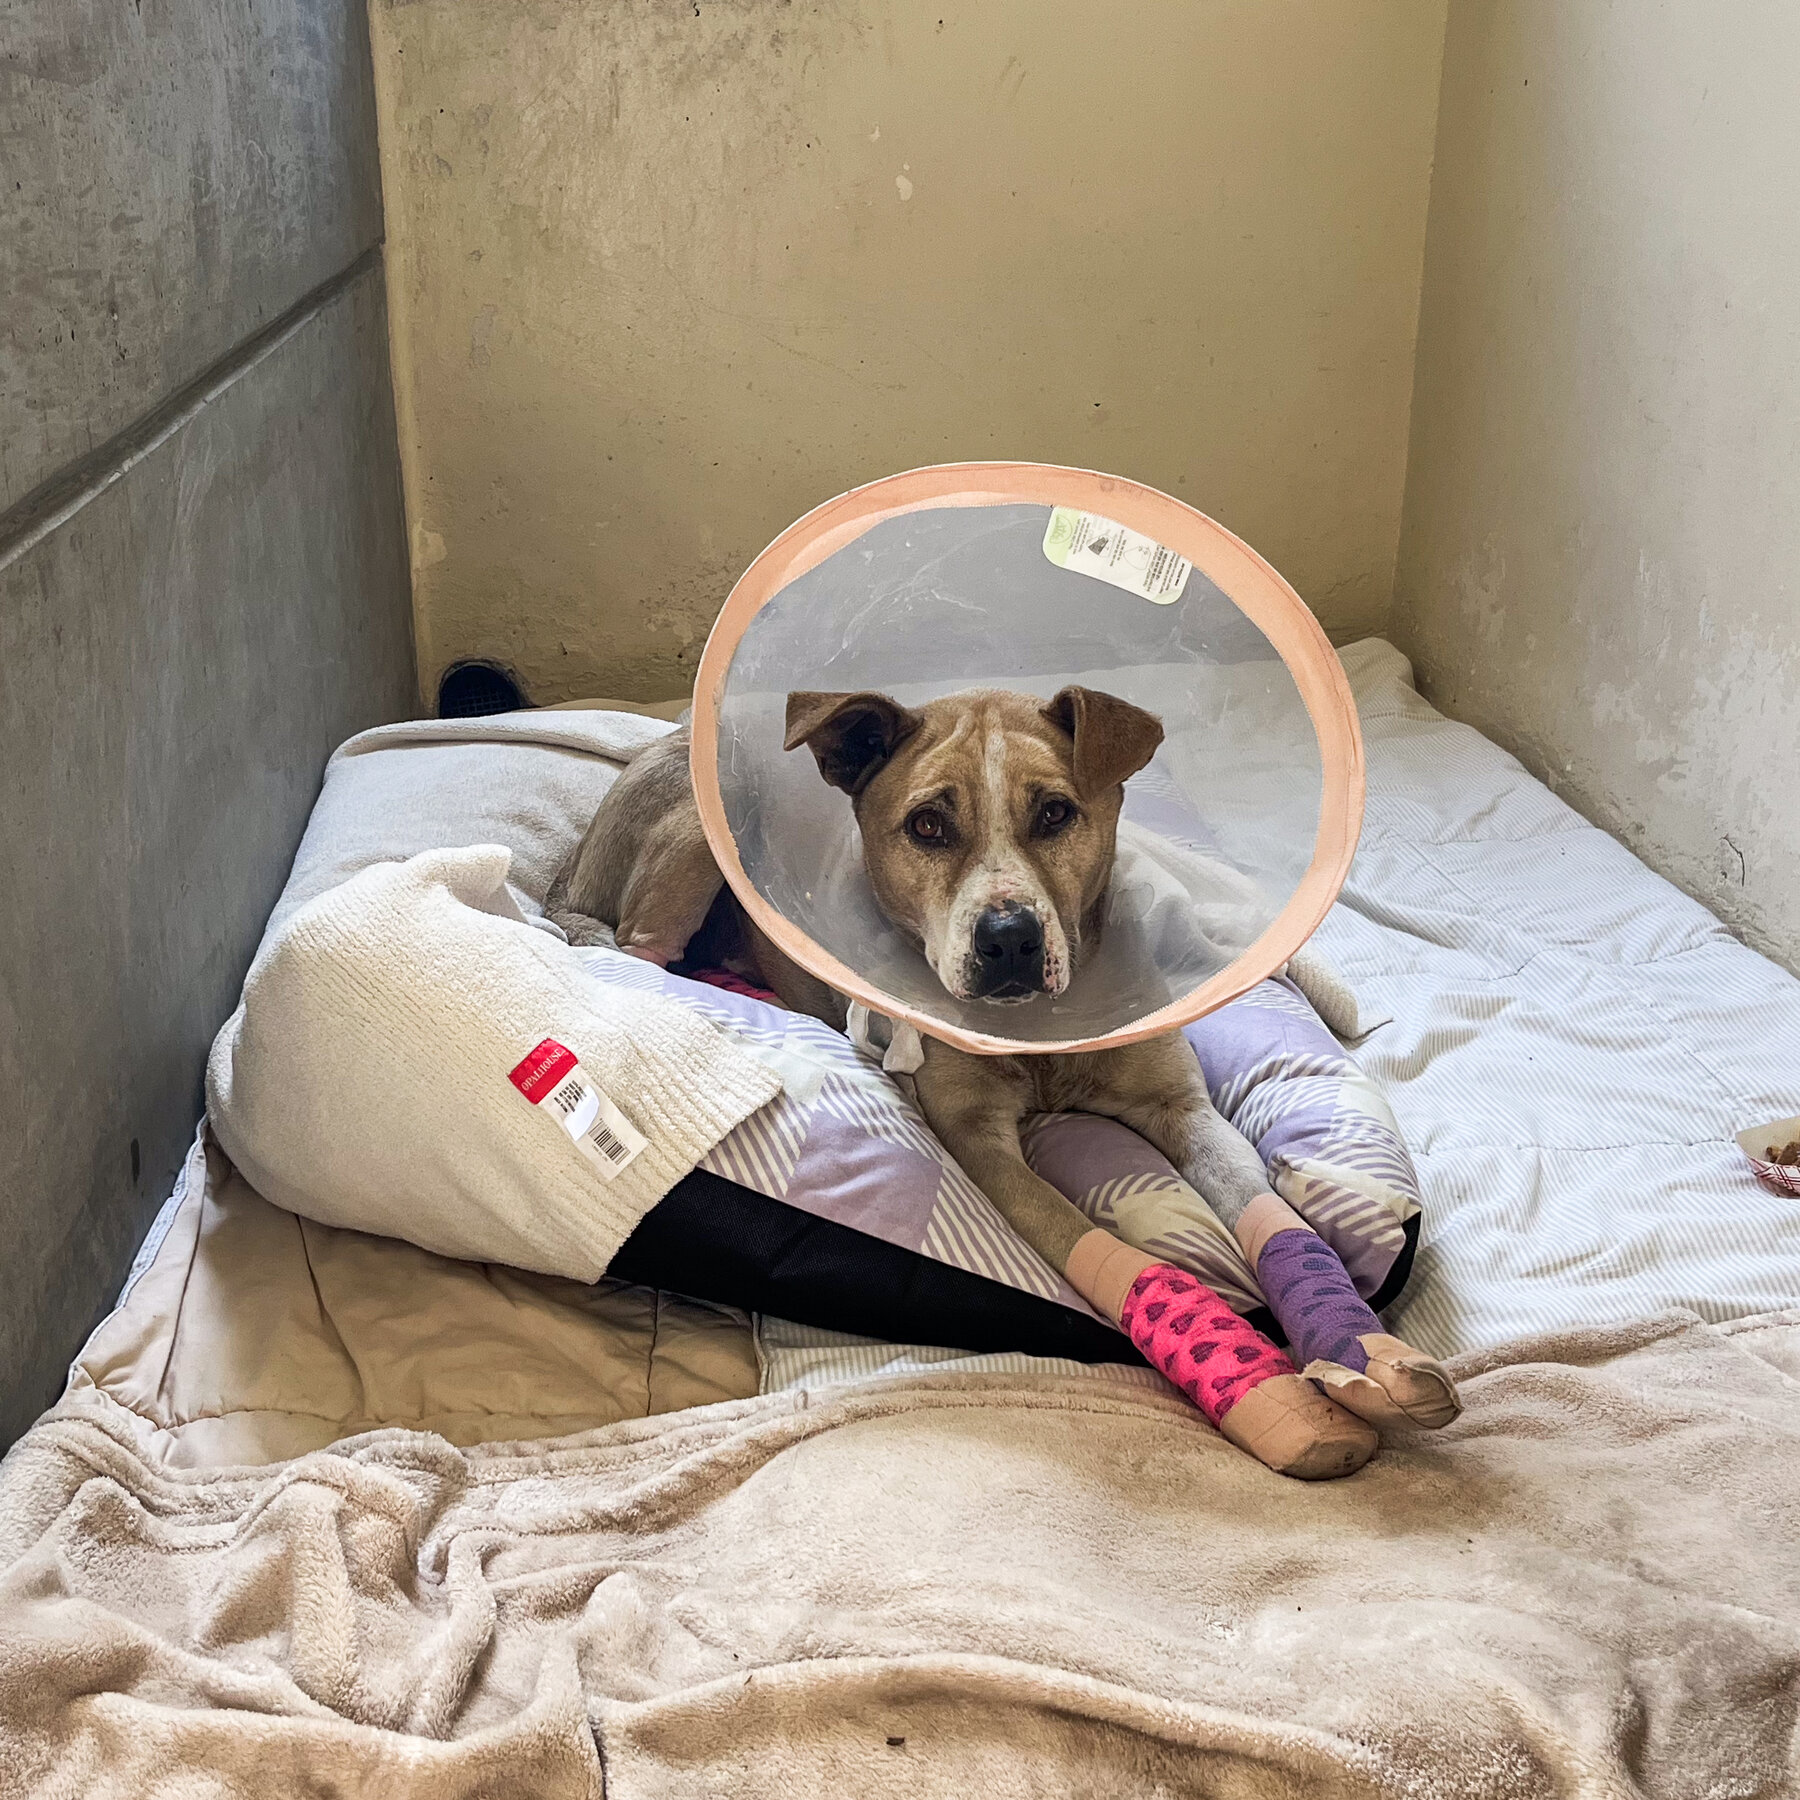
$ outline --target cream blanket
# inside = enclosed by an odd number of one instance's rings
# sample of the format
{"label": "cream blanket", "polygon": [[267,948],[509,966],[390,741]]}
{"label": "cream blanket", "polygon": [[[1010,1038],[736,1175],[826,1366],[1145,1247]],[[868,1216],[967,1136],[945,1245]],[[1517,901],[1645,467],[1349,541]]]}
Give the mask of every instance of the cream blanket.
{"label": "cream blanket", "polygon": [[151,1428],[98,1390],[75,1391],[17,1446],[0,1472],[0,1793],[21,1794],[564,1796],[896,1795],[1494,1796],[1775,1795],[1794,1791],[1800,1632],[1800,1312],[1715,1328],[1686,1316],[1537,1340],[1456,1364],[1469,1407],[1458,1424],[1333,1485],[1284,1483],[1226,1445],[1178,1402],[1093,1381],[970,1375],[904,1379],[822,1398],[773,1394],[546,1442],[459,1449],[434,1435],[385,1429],[271,1467],[209,1470],[160,1467],[143,1450]]}

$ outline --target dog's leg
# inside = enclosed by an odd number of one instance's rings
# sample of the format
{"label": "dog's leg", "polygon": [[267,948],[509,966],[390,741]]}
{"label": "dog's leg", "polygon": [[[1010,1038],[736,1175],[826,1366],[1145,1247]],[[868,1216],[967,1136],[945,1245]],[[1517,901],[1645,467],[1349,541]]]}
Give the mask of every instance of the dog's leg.
{"label": "dog's leg", "polygon": [[701,828],[689,778],[687,733],[678,730],[650,744],[632,760],[604,795],[581,841],[554,878],[546,899],[546,914],[575,944],[603,944],[664,966],[680,957],[689,938],[702,926],[722,883]]}
{"label": "dog's leg", "polygon": [[1103,1315],[1127,1334],[1152,1366],[1174,1383],[1229,1440],[1277,1472],[1307,1480],[1354,1473],[1377,1449],[1376,1435],[1295,1373],[1291,1361],[1197,1278],[1111,1236],[1026,1165],[1019,1137],[1019,1119],[1034,1105],[1032,1088],[1007,1060],[969,1059],[927,1039],[925,1063],[914,1077],[921,1106],[936,1135],[1015,1231]]}
{"label": "dog's leg", "polygon": [[688,943],[705,922],[723,881],[700,829],[697,812],[690,818],[680,814],[660,821],[647,835],[624,881],[616,927],[617,946],[621,951],[664,967],[680,959]]}
{"label": "dog's leg", "polygon": [[652,833],[625,877],[617,903],[618,919],[614,926],[581,908],[579,886],[571,876],[581,849],[574,853],[553,882],[546,900],[545,915],[563,930],[571,945],[615,949],[665,967],[680,958],[689,940],[703,925],[722,882],[703,840],[696,844],[675,831]]}
{"label": "dog's leg", "polygon": [[[913,1078],[919,1103],[935,1135],[1016,1232],[1051,1267],[1065,1275],[1076,1246],[1096,1231],[1092,1223],[1072,1202],[1027,1167],[1019,1137],[1019,1123],[1031,1104],[1031,1089],[1008,1059],[973,1058],[926,1038],[924,1063]],[[1137,1270],[1115,1272],[1121,1297]],[[1151,1260],[1120,1245],[1142,1267]],[[1102,1309],[1117,1318],[1117,1304]]]}
{"label": "dog's leg", "polygon": [[569,943],[577,947],[602,947],[616,950],[618,946],[611,926],[585,912],[573,902],[572,894],[586,841],[585,837],[568,856],[554,878],[545,899],[545,917],[562,929]]}
{"label": "dog's leg", "polygon": [[1336,1252],[1271,1189],[1259,1154],[1213,1107],[1201,1070],[1185,1040],[1175,1037],[1118,1054],[1134,1057],[1134,1080],[1107,1082],[1105,1110],[1154,1144],[1201,1193],[1237,1238],[1306,1376],[1323,1384],[1340,1403],[1373,1424],[1435,1429],[1459,1416],[1460,1404],[1453,1381],[1439,1363],[1390,1334],[1359,1294]]}

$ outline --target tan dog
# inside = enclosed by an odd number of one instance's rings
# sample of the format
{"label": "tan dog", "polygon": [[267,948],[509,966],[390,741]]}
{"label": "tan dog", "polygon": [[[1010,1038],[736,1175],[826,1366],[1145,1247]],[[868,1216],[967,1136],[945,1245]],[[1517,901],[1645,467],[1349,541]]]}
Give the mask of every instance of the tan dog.
{"label": "tan dog", "polygon": [[[880,694],[793,693],[788,700],[786,748],[809,748],[826,780],[851,796],[871,886],[884,913],[917,944],[946,990],[960,998],[1014,1004],[1066,990],[1098,932],[1112,872],[1124,781],[1148,762],[1164,734],[1153,715],[1108,694],[1071,686],[1048,702],[1008,691],[970,691],[911,710]],[[1192,1049],[1176,1034],[1101,1053],[975,1057],[928,1038],[914,1084],[931,1129],[1017,1232],[1103,1314],[1117,1322],[1132,1286],[1157,1260],[1101,1230],[1025,1163],[1019,1127],[1034,1112],[1084,1111],[1119,1119],[1158,1148],[1236,1234],[1252,1264],[1275,1233],[1306,1226],[1272,1193],[1258,1152],[1215,1111]],[[549,893],[548,912],[578,942],[607,942],[666,966],[685,956],[758,977],[789,1005],[844,1028],[845,1000],[788,961],[735,904],[708,850],[691,793],[685,729],[644,752],[620,777]],[[1342,1407],[1298,1374],[1262,1381],[1220,1420],[1226,1435],[1281,1472],[1313,1478],[1349,1473],[1375,1451],[1374,1423],[1443,1424],[1459,1410],[1447,1375],[1399,1341],[1378,1332],[1364,1336],[1369,1369],[1327,1375]]]}

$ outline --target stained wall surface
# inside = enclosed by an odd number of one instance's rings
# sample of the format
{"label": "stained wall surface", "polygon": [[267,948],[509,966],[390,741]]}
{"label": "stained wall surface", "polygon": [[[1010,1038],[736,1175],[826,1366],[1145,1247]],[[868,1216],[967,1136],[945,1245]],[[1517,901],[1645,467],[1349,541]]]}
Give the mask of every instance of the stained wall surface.
{"label": "stained wall surface", "polygon": [[0,134],[7,177],[0,194],[0,1004],[0,1445],[54,1398],[81,1339],[110,1302],[193,1137],[207,1044],[230,1009],[335,744],[361,727],[412,712],[416,696],[388,349],[370,71],[360,9],[345,0],[262,0],[246,14],[192,0],[148,0],[140,9],[69,0],[0,4]]}
{"label": "stained wall surface", "polygon": [[1463,0],[1451,11],[1430,218],[1396,625],[1432,700],[1513,749],[1572,802],[1766,951],[1800,968],[1800,506],[1800,119],[1791,75],[1800,57],[1800,11],[1772,0],[1725,8],[1684,0],[1649,6],[1567,5],[1558,0]]}
{"label": "stained wall surface", "polygon": [[794,516],[858,482],[931,461],[1017,457],[1104,468],[1162,486],[1222,520],[1270,556],[1340,637],[1380,627],[1391,603],[1444,0],[1162,0],[1100,9],[1077,0],[832,0],[817,6],[770,0],[374,0],[401,441],[407,471],[420,664],[428,689],[451,661],[489,656],[515,669],[538,702],[595,692],[649,699],[685,691],[709,624],[737,573]]}

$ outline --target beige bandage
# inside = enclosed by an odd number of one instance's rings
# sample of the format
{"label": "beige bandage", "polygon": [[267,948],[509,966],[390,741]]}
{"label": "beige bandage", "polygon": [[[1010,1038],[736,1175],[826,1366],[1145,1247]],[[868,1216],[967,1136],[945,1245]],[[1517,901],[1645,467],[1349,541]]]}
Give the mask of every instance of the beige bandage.
{"label": "beige bandage", "polygon": [[1158,1265],[1159,1259],[1124,1242],[1097,1227],[1082,1236],[1071,1251],[1064,1273],[1071,1286],[1109,1321],[1118,1324],[1125,1298],[1143,1270]]}
{"label": "beige bandage", "polygon": [[1274,1192],[1264,1192],[1247,1205],[1237,1221],[1234,1234],[1252,1270],[1256,1268],[1262,1250],[1273,1236],[1283,1231],[1297,1229],[1310,1231],[1312,1227]]}

